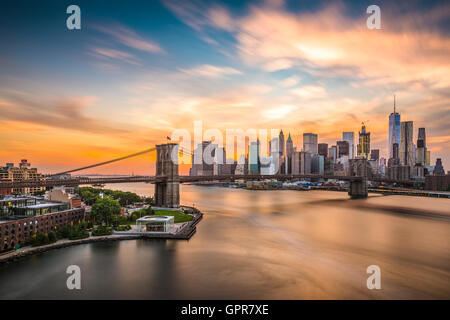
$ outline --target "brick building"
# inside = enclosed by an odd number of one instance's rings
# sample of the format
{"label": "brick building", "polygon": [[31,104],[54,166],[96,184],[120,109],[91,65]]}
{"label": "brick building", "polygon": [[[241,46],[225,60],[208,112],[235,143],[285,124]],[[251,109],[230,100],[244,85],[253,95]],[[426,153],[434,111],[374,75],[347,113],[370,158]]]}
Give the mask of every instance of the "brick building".
{"label": "brick building", "polygon": [[76,224],[84,220],[85,215],[83,208],[78,208],[36,216],[12,220],[0,221],[0,252],[8,250],[14,249],[17,244],[23,245],[28,242],[33,234],[38,232],[45,233],[57,230],[58,227],[70,224]]}

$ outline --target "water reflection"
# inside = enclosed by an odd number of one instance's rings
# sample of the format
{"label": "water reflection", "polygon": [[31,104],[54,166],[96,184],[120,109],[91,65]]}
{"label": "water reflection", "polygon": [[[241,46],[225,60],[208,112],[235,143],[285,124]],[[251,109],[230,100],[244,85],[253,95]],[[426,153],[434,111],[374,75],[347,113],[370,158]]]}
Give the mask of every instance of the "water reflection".
{"label": "water reflection", "polygon": [[[199,207],[205,214],[205,219],[199,224],[196,235],[189,241],[129,241],[91,244],[53,251],[0,268],[0,298],[12,298],[154,299],[184,298],[193,299],[262,298],[283,299],[322,298],[450,298],[450,219],[426,217],[427,211],[450,215],[447,199],[435,199],[393,196],[385,197],[376,195],[364,201],[348,201],[346,193],[310,191],[251,191],[210,187],[181,186],[182,203]],[[76,292],[67,290],[65,268],[70,264],[78,264],[82,270],[82,291]],[[366,285],[366,267],[373,264],[380,265],[382,273],[382,290],[367,290]],[[137,184],[119,188],[145,194],[152,194],[152,186]],[[396,214],[392,206],[423,210],[422,215]]]}

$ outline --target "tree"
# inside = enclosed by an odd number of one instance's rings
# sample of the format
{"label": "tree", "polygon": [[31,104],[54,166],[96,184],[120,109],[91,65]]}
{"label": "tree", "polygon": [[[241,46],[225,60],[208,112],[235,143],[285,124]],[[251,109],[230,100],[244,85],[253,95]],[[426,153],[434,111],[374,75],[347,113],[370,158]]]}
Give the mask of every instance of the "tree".
{"label": "tree", "polygon": [[103,198],[98,198],[92,207],[91,213],[94,218],[96,222],[105,223],[108,225],[112,220],[112,215],[120,215],[121,211],[121,207],[118,201],[107,197]]}

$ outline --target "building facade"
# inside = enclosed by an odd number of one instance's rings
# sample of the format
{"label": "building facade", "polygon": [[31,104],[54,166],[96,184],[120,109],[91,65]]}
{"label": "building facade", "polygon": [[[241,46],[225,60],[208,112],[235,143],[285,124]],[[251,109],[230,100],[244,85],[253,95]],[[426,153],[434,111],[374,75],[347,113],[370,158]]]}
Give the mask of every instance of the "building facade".
{"label": "building facade", "polygon": [[414,155],[413,132],[413,121],[405,121],[401,123],[400,141],[399,152],[400,164],[404,166],[409,166],[411,169],[414,165],[414,161],[415,157]]}
{"label": "building facade", "polygon": [[355,155],[355,147],[354,136],[354,132],[343,132],[342,137],[342,141],[347,141],[349,146],[349,152],[348,154],[350,159],[354,159]]}
{"label": "building facade", "polygon": [[362,129],[359,133],[359,143],[357,147],[357,156],[360,158],[369,159],[370,151],[370,132],[366,132],[366,127],[363,123],[362,128]]}
{"label": "building facade", "polygon": [[313,133],[304,133],[303,136],[303,150],[304,152],[308,152],[312,155],[318,154],[318,135]]}

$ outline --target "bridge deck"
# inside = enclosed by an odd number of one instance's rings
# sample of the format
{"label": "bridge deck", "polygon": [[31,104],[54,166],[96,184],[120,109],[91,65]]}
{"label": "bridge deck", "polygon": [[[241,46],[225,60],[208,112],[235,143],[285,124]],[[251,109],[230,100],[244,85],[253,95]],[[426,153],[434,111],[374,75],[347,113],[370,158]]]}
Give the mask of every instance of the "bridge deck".
{"label": "bridge deck", "polygon": [[[166,182],[167,178],[163,176],[130,176],[122,177],[107,177],[89,178],[81,177],[69,179],[48,179],[34,180],[12,181],[0,181],[0,188],[15,188],[38,187],[73,186],[84,185],[106,184],[125,183],[136,183],[140,182],[151,183]],[[336,176],[311,174],[303,175],[281,174],[279,175],[223,175],[201,176],[180,176],[175,180],[181,183],[209,181],[222,181],[245,180],[252,180],[275,179],[282,181],[300,179],[318,179],[346,181],[360,181],[364,178],[357,176]],[[414,184],[414,181],[401,181],[378,177],[374,178],[368,178],[368,181],[406,184]]]}

